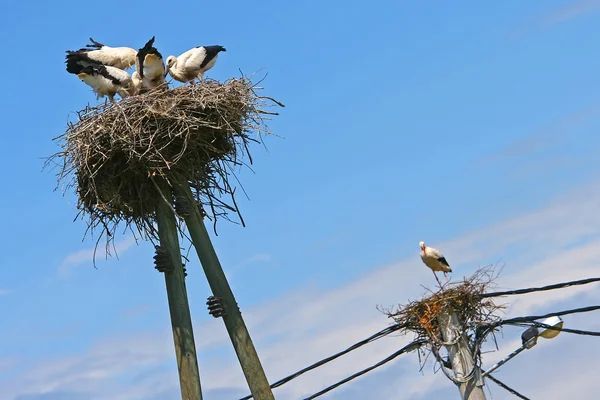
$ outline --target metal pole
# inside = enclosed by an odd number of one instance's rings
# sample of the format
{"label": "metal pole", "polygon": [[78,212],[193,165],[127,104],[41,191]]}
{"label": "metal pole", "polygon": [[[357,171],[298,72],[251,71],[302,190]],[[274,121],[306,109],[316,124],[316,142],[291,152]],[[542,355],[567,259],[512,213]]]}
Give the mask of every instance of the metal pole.
{"label": "metal pole", "polygon": [[455,379],[459,381],[458,385],[462,400],[485,400],[486,398],[483,389],[483,381],[481,378],[481,370],[475,364],[468,340],[464,333],[457,315],[451,310],[445,310],[436,317],[439,323],[442,337],[445,342],[454,374]]}
{"label": "metal pole", "polygon": [[[176,221],[172,206],[172,193],[165,181],[160,181],[156,184],[160,192],[155,207],[161,254],[156,257],[157,270],[164,272],[174,342],[177,361],[182,399],[187,400],[202,400],[200,380],[191,317],[185,282],[185,277],[181,257]],[[161,255],[164,259],[160,259]]]}
{"label": "metal pole", "polygon": [[204,224],[200,208],[194,199],[190,188],[187,182],[181,182],[178,186],[174,188],[177,201],[184,201],[189,208],[183,216],[195,248],[214,296],[220,299],[224,307],[223,319],[254,400],[275,400],[265,373],[242,316],[237,303],[221,266],[216,253]]}

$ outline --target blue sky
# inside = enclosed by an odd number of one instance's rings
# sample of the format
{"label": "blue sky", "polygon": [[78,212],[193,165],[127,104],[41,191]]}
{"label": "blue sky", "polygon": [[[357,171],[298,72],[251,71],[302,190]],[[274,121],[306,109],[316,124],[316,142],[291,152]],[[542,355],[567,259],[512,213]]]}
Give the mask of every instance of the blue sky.
{"label": "blue sky", "polygon": [[[239,175],[251,200],[237,198],[248,227],[221,222],[214,243],[272,382],[387,326],[388,322],[374,306],[404,303],[434,281],[417,256],[420,239],[444,250],[459,279],[480,265],[502,261],[506,266],[498,284],[515,288],[597,275],[600,243],[600,169],[597,159],[600,148],[600,56],[597,50],[599,0],[476,2],[360,2],[328,3],[313,1],[283,2],[177,3],[149,1],[139,5],[107,0],[100,5],[68,1],[47,4],[9,0],[3,6],[0,35],[2,90],[0,114],[5,126],[0,165],[6,174],[0,217],[4,225],[2,273],[0,277],[0,400],[176,399],[177,379],[163,277],[153,269],[149,244],[136,245],[127,234],[118,238],[119,258],[100,259],[95,270],[91,261],[92,239],[81,240],[86,224],[74,219],[76,198],[56,192],[53,171],[42,171],[43,159],[59,150],[52,138],[61,134],[74,111],[97,101],[87,86],[64,70],[64,51],[84,46],[90,36],[106,45],[140,47],[152,36],[165,57],[198,45],[222,44],[227,50],[206,77],[222,80],[257,71],[268,72],[264,91],[287,105],[269,126],[279,137],[266,138],[268,152],[256,145],[254,172],[242,170]],[[571,379],[580,399],[597,398],[581,359],[589,359],[595,339],[563,335],[508,364],[496,375],[533,398],[557,397],[565,380]],[[210,293],[196,259],[188,266],[188,288],[196,335],[203,388],[207,400],[232,400],[247,392],[223,325],[208,315],[204,304]],[[444,399],[457,391],[443,376],[427,368],[420,374],[416,355],[406,355],[388,366],[346,385],[322,398],[364,399],[366,392],[378,399]],[[299,399],[383,358],[405,344],[409,338],[387,338],[274,392],[278,399]],[[600,291],[587,287],[511,300],[510,316],[597,303]],[[486,354],[485,366],[516,348],[520,332],[507,330],[497,353]],[[569,317],[566,323],[578,328],[600,328],[587,317]],[[548,367],[559,360],[572,368],[559,374]],[[495,399],[509,398],[502,390],[489,383]]]}

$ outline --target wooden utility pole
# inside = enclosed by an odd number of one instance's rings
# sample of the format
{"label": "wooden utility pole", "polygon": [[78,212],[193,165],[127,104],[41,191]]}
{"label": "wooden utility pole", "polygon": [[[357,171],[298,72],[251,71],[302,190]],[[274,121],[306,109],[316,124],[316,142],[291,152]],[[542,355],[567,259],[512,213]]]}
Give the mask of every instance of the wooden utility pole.
{"label": "wooden utility pole", "polygon": [[458,317],[452,310],[445,309],[438,315],[437,319],[440,327],[442,338],[446,344],[447,349],[454,374],[456,379],[462,381],[467,381],[458,385],[462,400],[486,400],[483,388],[483,380],[481,377],[481,370],[475,364],[468,340],[464,333]]}
{"label": "wooden utility pole", "polygon": [[202,400],[201,388],[194,337],[189,305],[185,283],[185,277],[181,257],[176,220],[172,206],[172,192],[166,183],[162,181],[157,185],[161,192],[156,201],[156,220],[158,227],[161,254],[157,254],[157,268],[164,273],[173,335],[180,381],[180,386],[183,400]]}
{"label": "wooden utility pole", "polygon": [[238,306],[219,261],[203,221],[203,216],[186,181],[174,188],[178,201],[184,201],[189,209],[183,216],[195,248],[214,296],[220,299],[224,307],[225,314],[223,318],[225,325],[235,350],[252,395],[255,400],[275,400],[265,373]]}

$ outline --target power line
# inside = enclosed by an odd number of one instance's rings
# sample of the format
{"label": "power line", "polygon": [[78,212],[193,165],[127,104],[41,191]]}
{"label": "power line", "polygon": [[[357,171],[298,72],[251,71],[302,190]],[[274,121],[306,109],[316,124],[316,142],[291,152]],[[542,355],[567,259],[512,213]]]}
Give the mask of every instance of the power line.
{"label": "power line", "polygon": [[515,323],[510,325],[521,326],[534,326],[557,331],[575,334],[581,335],[594,336],[600,336],[600,332],[596,331],[592,331],[582,330],[567,328],[561,328],[545,324],[538,322],[533,321],[529,323]]}
{"label": "power line", "polygon": [[504,389],[508,391],[512,394],[524,400],[530,400],[530,399],[511,388],[491,375],[487,375],[487,379],[488,378]]}
{"label": "power line", "polygon": [[[270,386],[273,389],[278,387],[292,380],[309,371],[319,367],[344,355],[364,345],[379,339],[389,334],[401,329],[403,325],[395,324],[386,328],[355,344],[340,352],[319,361],[286,377],[281,379]],[[239,400],[247,400],[252,398],[251,394]]]}
{"label": "power line", "polygon": [[[582,308],[568,310],[550,313],[545,315],[518,317],[502,320],[492,323],[482,325],[486,328],[483,330],[489,332],[495,327],[503,325],[523,325],[528,326],[533,325],[542,327],[581,335],[600,336],[600,332],[587,331],[565,328],[560,328],[554,327],[537,322],[534,320],[557,316],[599,310],[600,306],[591,306]],[[340,352],[321,360],[286,377],[281,379],[270,386],[273,390],[311,370],[315,369],[348,353],[364,345],[379,339],[389,334],[402,329],[404,325],[395,324],[388,327],[355,344]],[[479,298],[484,298],[511,295],[524,294],[534,292],[552,290],[571,286],[588,284],[595,282],[600,282],[600,278],[590,278],[582,280],[573,281],[539,287],[498,292],[492,292],[478,295]],[[421,339],[413,342],[380,362],[357,373],[348,377],[341,381],[303,400],[310,400],[322,395],[392,360],[402,354],[411,350],[415,346],[419,346],[427,342]],[[527,399],[500,382],[497,379],[487,376],[495,382],[507,390],[521,398]],[[251,394],[239,400],[248,400],[252,398]]]}
{"label": "power line", "polygon": [[304,400],[311,400],[316,398],[358,377],[365,374],[370,371],[377,368],[382,365],[405,353],[416,349],[427,342],[427,340],[421,339],[412,342],[383,360],[344,379],[310,396],[303,399]]}
{"label": "power line", "polygon": [[600,310],[600,304],[595,306],[591,306],[580,308],[561,311],[549,313],[544,315],[531,316],[517,317],[509,319],[505,319],[491,324],[496,326],[508,324],[515,324],[531,322],[535,321],[535,320],[548,318],[554,316],[559,316],[577,313],[589,312],[597,310]]}
{"label": "power line", "polygon": [[512,295],[525,294],[534,292],[545,291],[563,288],[567,287],[587,284],[596,282],[600,282],[600,278],[589,278],[587,279],[579,280],[549,285],[545,286],[514,290],[493,292],[477,295],[477,297],[482,298],[494,297]]}

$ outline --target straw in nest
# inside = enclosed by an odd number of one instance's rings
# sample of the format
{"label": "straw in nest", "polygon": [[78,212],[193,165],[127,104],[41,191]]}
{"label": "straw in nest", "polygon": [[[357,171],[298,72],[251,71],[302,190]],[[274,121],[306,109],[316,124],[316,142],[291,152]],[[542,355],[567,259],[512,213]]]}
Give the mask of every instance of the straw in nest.
{"label": "straw in nest", "polygon": [[429,293],[419,300],[412,301],[405,305],[401,305],[395,310],[382,310],[386,314],[402,327],[403,331],[415,333],[418,339],[423,339],[441,344],[442,342],[437,316],[444,312],[455,312],[465,331],[475,329],[482,324],[496,319],[495,312],[505,307],[501,305],[497,305],[490,299],[483,299],[478,296],[485,292],[495,278],[493,265],[480,269],[472,276],[460,282],[450,283],[446,285],[437,292]]}
{"label": "straw in nest", "polygon": [[[260,140],[261,134],[271,133],[265,123],[269,115],[278,115],[266,109],[282,104],[269,97],[257,95],[258,88],[248,79],[243,77],[222,83],[207,80],[200,85],[181,86],[167,91],[155,91],[123,99],[116,103],[87,107],[78,113],[78,121],[70,124],[66,132],[54,140],[60,140],[62,151],[51,157],[60,167],[58,181],[75,190],[78,197],[78,216],[88,216],[89,229],[99,228],[111,238],[119,222],[125,222],[130,229],[134,227],[144,237],[157,238],[153,223],[155,205],[158,197],[157,180],[161,179],[171,185],[183,182],[190,185],[198,203],[208,209],[213,217],[227,217],[228,212],[238,212],[233,196],[235,191],[228,181],[236,166],[244,164],[244,158],[251,160],[247,142]],[[233,205],[225,202],[222,198],[223,194],[231,196]]]}

